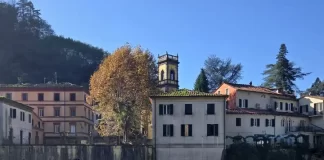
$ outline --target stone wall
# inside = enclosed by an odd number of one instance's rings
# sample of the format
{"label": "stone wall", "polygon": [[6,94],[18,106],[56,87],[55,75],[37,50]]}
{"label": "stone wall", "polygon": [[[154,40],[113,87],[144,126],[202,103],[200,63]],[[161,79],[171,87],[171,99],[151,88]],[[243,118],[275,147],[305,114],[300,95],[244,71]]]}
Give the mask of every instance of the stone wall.
{"label": "stone wall", "polygon": [[47,146],[0,146],[0,160],[153,160],[153,150],[151,146],[118,146],[96,145],[91,145],[93,146],[85,145],[51,146],[45,145]]}

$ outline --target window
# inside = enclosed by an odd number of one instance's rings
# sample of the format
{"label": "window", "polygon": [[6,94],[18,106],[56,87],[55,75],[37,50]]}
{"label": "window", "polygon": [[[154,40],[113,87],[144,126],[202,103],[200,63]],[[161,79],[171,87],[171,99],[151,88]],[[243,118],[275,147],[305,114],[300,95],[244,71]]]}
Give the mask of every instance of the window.
{"label": "window", "polygon": [[24,112],[20,112],[20,119],[21,121],[25,121],[25,113]]}
{"label": "window", "polygon": [[28,101],[28,94],[26,93],[22,93],[22,101]]}
{"label": "window", "polygon": [[266,127],[270,126],[275,127],[275,119],[266,119],[265,122],[266,124],[265,125]]}
{"label": "window", "polygon": [[280,102],[280,110],[283,110],[283,102]]}
{"label": "window", "polygon": [[170,80],[175,80],[175,74],[174,70],[171,70],[170,73]]}
{"label": "window", "polygon": [[250,123],[251,126],[255,126],[259,127],[260,125],[260,119],[259,118],[255,119],[251,118]]}
{"label": "window", "polygon": [[192,136],[192,124],[182,124],[181,127],[181,136]]}
{"label": "window", "polygon": [[16,117],[16,109],[10,108],[10,117],[15,119]]}
{"label": "window", "polygon": [[288,108],[288,103],[285,103],[285,109],[287,112]]}
{"label": "window", "polygon": [[32,123],[32,118],[30,113],[28,116],[28,122],[31,123]]}
{"label": "window", "polygon": [[159,115],[173,115],[173,104],[167,104],[169,105],[161,104],[159,106]]}
{"label": "window", "polygon": [[225,94],[228,95],[229,95],[229,89],[226,89]]}
{"label": "window", "polygon": [[293,111],[294,111],[294,107],[292,102],[290,105],[290,110]]}
{"label": "window", "polygon": [[308,112],[308,108],[309,109],[307,104],[306,106],[305,104],[305,108],[306,112]]}
{"label": "window", "polygon": [[70,110],[70,116],[76,116],[76,108],[75,107],[71,107]]}
{"label": "window", "polygon": [[12,98],[12,93],[6,93],[6,98],[11,100]]}
{"label": "window", "polygon": [[218,94],[221,94],[220,90],[219,92],[218,90]]}
{"label": "window", "polygon": [[172,137],[173,135],[173,125],[171,124],[164,124],[163,127],[163,136],[166,137]]}
{"label": "window", "polygon": [[60,133],[60,124],[59,123],[55,123],[54,126],[54,133]]}
{"label": "window", "polygon": [[218,136],[218,124],[207,124],[207,136]]}
{"label": "window", "polygon": [[236,126],[241,126],[241,118],[236,118]]}
{"label": "window", "polygon": [[54,101],[60,101],[60,93],[54,93]]}
{"label": "window", "polygon": [[161,76],[161,80],[164,80],[164,70],[162,70],[161,73],[160,78]]}
{"label": "window", "polygon": [[103,118],[101,116],[101,114],[96,114],[96,120]]}
{"label": "window", "polygon": [[239,99],[239,107],[242,108],[242,99]]}
{"label": "window", "polygon": [[76,94],[74,93],[70,93],[70,101],[76,101]]}
{"label": "window", "polygon": [[245,101],[244,107],[247,108],[248,108],[248,100],[246,98]]}
{"label": "window", "polygon": [[38,101],[44,101],[44,93],[38,93]]}
{"label": "window", "polygon": [[207,114],[210,115],[215,114],[215,104],[207,104]]}
{"label": "window", "polygon": [[274,107],[276,111],[278,107],[278,103],[276,102],[274,102]]}
{"label": "window", "polygon": [[39,108],[38,111],[38,115],[41,117],[45,116],[44,115],[44,109],[43,108]]}
{"label": "window", "polygon": [[59,115],[60,117],[60,108],[59,107],[55,107],[54,110],[54,116],[58,117]]}
{"label": "window", "polygon": [[185,104],[185,115],[192,115],[192,104]]}
{"label": "window", "polygon": [[74,124],[70,124],[70,133],[76,133],[76,125]]}
{"label": "window", "polygon": [[281,126],[284,127],[285,125],[285,120],[283,118],[281,121]]}

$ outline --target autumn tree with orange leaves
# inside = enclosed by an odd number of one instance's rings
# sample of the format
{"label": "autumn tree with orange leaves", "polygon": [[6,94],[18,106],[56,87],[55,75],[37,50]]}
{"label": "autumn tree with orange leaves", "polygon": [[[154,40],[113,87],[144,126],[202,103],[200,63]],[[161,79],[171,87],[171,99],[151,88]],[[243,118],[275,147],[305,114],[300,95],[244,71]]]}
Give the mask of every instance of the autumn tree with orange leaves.
{"label": "autumn tree with orange leaves", "polygon": [[158,80],[157,67],[153,55],[147,50],[144,51],[141,47],[137,47],[133,48],[129,45],[124,45],[105,58],[99,67],[99,68],[92,76],[90,80],[90,92],[91,98],[99,104],[94,109],[102,115],[102,117],[96,128],[101,136],[123,136],[125,142],[131,141],[128,137],[133,136],[139,132],[141,125],[147,126],[150,121],[151,105],[150,107],[149,95],[158,92],[157,86]]}

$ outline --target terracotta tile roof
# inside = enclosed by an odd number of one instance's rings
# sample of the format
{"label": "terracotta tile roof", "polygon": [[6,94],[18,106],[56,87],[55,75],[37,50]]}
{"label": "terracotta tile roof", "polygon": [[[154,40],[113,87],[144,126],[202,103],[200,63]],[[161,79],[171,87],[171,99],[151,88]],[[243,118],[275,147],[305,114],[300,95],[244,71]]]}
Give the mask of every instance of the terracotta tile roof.
{"label": "terracotta tile roof", "polygon": [[227,95],[225,95],[209,93],[200,92],[186,89],[181,89],[179,90],[171,92],[163,93],[162,93],[155,95],[149,96],[152,97],[227,97]]}
{"label": "terracotta tile roof", "polygon": [[294,112],[281,112],[269,110],[263,109],[244,108],[236,108],[234,109],[227,109],[226,112],[228,114],[245,114],[262,115],[270,115],[287,116],[304,117],[309,117],[306,115]]}
{"label": "terracotta tile roof", "polygon": [[278,93],[275,91],[278,89],[269,88],[260,86],[256,86],[245,84],[239,84],[229,83],[225,83],[233,87],[238,90],[245,91],[256,92],[268,94],[277,95],[276,99],[277,98],[280,98],[280,96],[286,97],[295,98],[295,95],[290,94]]}

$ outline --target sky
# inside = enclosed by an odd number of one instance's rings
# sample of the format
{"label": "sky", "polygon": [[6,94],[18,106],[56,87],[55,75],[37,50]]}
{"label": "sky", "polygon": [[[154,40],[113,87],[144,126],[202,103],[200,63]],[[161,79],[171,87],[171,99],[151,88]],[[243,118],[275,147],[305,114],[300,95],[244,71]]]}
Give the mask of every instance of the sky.
{"label": "sky", "polygon": [[302,91],[310,87],[317,77],[324,79],[323,61],[324,55],[324,22],[323,18],[324,12],[324,0],[318,0],[307,1],[301,0],[198,0],[92,0],[32,0],[36,8],[41,10],[42,17],[50,24],[57,34],[72,38],[102,48],[108,52],[112,52],[119,47],[127,43],[133,46],[139,45],[145,49],[149,49],[155,56],[165,54],[166,50],[170,54],[179,55],[179,78],[180,88],[192,89],[195,81],[208,56],[215,55],[223,59],[231,58],[234,63],[241,63],[243,67],[243,77],[238,83],[248,84],[251,80],[254,85],[260,85],[263,81],[263,72],[266,64],[275,63],[280,44],[285,43],[288,49],[288,59],[292,61],[306,72],[313,72],[303,80],[295,81],[298,86]]}

